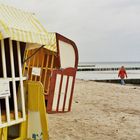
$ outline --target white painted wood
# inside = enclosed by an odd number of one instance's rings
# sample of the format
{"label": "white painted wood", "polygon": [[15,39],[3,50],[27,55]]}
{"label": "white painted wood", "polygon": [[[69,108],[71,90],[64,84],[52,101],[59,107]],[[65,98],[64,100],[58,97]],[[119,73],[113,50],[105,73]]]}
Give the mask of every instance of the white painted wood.
{"label": "white painted wood", "polygon": [[37,135],[38,135],[37,139],[40,140],[42,140],[42,136],[41,133],[42,135],[41,122],[40,113],[38,112],[28,111],[28,138],[34,138],[32,136],[34,135],[32,134]]}
{"label": "white painted wood", "polygon": [[67,76],[63,76],[62,87],[61,88],[60,99],[59,106],[58,110],[61,111],[63,111],[63,107],[65,94],[66,86],[67,80]]}
{"label": "white painted wood", "polygon": [[74,67],[75,67],[75,58],[76,60],[75,56],[75,52],[73,46],[69,44],[62,41],[59,41],[59,46],[60,54],[60,58],[61,68]]}
{"label": "white painted wood", "polygon": [[[14,79],[16,81],[20,81],[20,79],[24,80],[22,81],[27,80],[27,77],[20,77],[22,78],[17,77],[15,78]],[[13,78],[12,78],[6,77],[8,78],[0,78],[0,80],[6,80],[10,82],[10,81],[14,81],[13,80]]]}
{"label": "white painted wood", "polygon": [[11,68],[11,70],[13,81],[12,80],[13,92],[14,104],[15,118],[17,121],[18,117],[18,113],[17,100],[16,89],[15,78],[14,80],[15,77],[15,73],[14,62],[14,58],[13,54],[14,56],[13,51],[13,47],[16,47],[12,45],[12,40],[9,39],[9,42],[10,54]]}
{"label": "white painted wood", "polygon": [[0,126],[2,122],[1,111],[1,101],[0,103]]}
{"label": "white painted wood", "polygon": [[6,71],[7,73],[6,64],[5,51],[4,44],[4,40],[1,40],[1,49],[2,55],[1,53],[2,57],[2,63],[3,73],[3,77],[6,78],[7,78],[7,74]]}
{"label": "white painted wood", "polygon": [[[1,110],[1,101],[0,104],[0,125],[2,123]],[[1,54],[0,54],[2,58],[2,46],[5,46],[3,45],[2,44],[2,42],[3,40],[0,41],[1,42]]]}
{"label": "white painted wood", "polygon": [[66,100],[65,107],[65,109],[63,110],[68,111],[70,100],[71,93],[72,87],[73,77],[71,76],[70,75],[69,80],[68,87]]}
{"label": "white painted wood", "polygon": [[[2,83],[6,81],[7,86],[9,86],[8,82],[12,82],[13,91],[14,105],[14,109],[15,119],[13,120],[10,119],[10,113],[9,100],[9,96],[7,95],[1,97],[5,99],[6,113],[6,118],[7,118],[5,123],[3,122],[2,124],[2,120],[1,105],[0,106],[0,128],[5,127],[22,122],[26,120],[25,105],[24,95],[23,84],[23,80],[26,80],[27,78],[22,76],[22,70],[20,48],[20,44],[18,41],[17,46],[18,61],[17,59],[18,67],[16,68],[14,66],[14,60],[13,47],[17,47],[12,45],[12,40],[9,40],[10,57],[11,69],[12,77],[7,77],[6,59],[5,51],[5,47],[9,47],[8,46],[4,46],[4,40],[1,40],[1,50],[2,62],[3,76],[4,77],[0,78],[0,82],[2,82]],[[19,81],[20,83],[20,88],[22,107],[22,115],[24,115],[20,118],[18,118],[18,107],[17,103],[16,86],[16,81]],[[4,88],[0,87],[2,89],[0,89],[2,93],[6,91],[10,92],[10,89],[8,87],[4,87],[3,85]],[[15,77],[15,69],[20,69],[19,70],[19,77]],[[2,84],[0,85],[2,86]]]}
{"label": "white painted wood", "polygon": [[59,94],[59,90],[61,78],[61,75],[59,74],[57,74],[56,79],[56,85],[55,86],[54,95],[52,107],[52,111],[56,111],[57,107],[58,98]]}
{"label": "white painted wood", "polygon": [[[1,40],[1,49],[2,55],[1,53],[2,57],[2,62],[3,74],[3,78],[6,79],[7,78],[7,74],[6,71],[7,73],[6,64],[5,51],[4,40]],[[10,113],[9,102],[9,98],[7,95],[5,98],[6,111],[7,121],[9,124],[10,120]]]}
{"label": "white painted wood", "polygon": [[20,48],[20,44],[18,41],[17,44],[18,58],[19,69],[20,83],[20,88],[21,98],[21,102],[23,117],[25,121],[26,119],[25,106],[25,101],[24,94],[23,81],[24,80],[22,75],[22,71],[21,60],[21,55],[20,51],[21,53]]}
{"label": "white painted wood", "polygon": [[9,97],[7,96],[6,95],[5,100],[6,110],[7,122],[10,123],[10,114],[9,101]]}
{"label": "white painted wood", "polygon": [[13,125],[18,124],[24,121],[21,117],[20,119],[17,120],[19,121],[13,120],[9,121],[11,122],[5,122],[7,123],[0,124],[0,128],[1,128]]}

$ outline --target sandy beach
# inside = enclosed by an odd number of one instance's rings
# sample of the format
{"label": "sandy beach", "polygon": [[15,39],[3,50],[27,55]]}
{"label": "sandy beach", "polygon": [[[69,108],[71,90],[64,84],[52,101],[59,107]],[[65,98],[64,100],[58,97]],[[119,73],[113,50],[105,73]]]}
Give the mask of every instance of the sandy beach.
{"label": "sandy beach", "polygon": [[56,114],[48,114],[48,118],[49,132],[50,140],[140,140],[140,86],[130,85],[121,86],[120,84],[102,83],[91,81],[76,80],[73,102],[72,107],[72,111],[68,113]]}

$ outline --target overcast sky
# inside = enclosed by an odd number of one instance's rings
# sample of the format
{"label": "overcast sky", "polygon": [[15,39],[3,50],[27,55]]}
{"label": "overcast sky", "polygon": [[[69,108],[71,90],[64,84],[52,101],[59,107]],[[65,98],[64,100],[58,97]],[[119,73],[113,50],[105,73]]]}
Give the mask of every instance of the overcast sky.
{"label": "overcast sky", "polygon": [[79,58],[80,62],[84,62],[89,61],[87,62],[106,61],[140,61],[140,0],[0,0],[1,3],[5,3],[16,7],[30,11],[36,14],[36,15],[41,22],[46,28],[50,32],[57,32],[69,38],[75,42],[78,48],[79,52]]}

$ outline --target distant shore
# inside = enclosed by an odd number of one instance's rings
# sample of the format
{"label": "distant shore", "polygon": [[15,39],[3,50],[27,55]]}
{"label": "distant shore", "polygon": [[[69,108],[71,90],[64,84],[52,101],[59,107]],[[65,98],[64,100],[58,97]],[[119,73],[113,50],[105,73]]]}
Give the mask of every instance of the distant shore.
{"label": "distant shore", "polygon": [[[118,71],[78,71],[76,75],[77,80],[78,79],[89,80],[117,80],[115,81],[119,80],[118,75]],[[128,81],[129,83],[131,82],[132,84],[132,81],[136,82],[140,80],[140,70],[127,70],[128,78],[125,80]]]}
{"label": "distant shore", "polygon": [[77,75],[77,79],[90,80],[116,80],[117,82],[118,78],[118,71],[119,69],[122,65],[125,66],[126,70],[128,74],[128,76],[127,81],[132,83],[131,81],[136,81],[137,84],[137,82],[140,78],[140,62],[89,62],[91,63],[86,62],[84,63],[80,63],[78,67]]}

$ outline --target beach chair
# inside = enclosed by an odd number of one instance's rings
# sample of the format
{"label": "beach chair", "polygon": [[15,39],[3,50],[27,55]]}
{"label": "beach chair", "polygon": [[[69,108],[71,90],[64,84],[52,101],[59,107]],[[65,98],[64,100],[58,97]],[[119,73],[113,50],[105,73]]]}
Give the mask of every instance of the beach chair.
{"label": "beach chair", "polygon": [[[32,48],[27,49],[25,55],[25,60],[27,60],[24,66],[24,70],[23,71],[24,75],[27,75],[29,80],[34,81],[39,81],[43,84],[46,102],[46,109],[48,113],[50,113],[67,112],[71,110],[71,106],[73,95],[75,80],[76,73],[78,62],[78,53],[77,48],[74,42],[67,38],[57,33],[50,33],[49,35],[51,39],[49,40],[53,40],[53,43],[50,43],[57,46],[57,52],[53,52],[48,50],[49,49],[41,48],[40,50]],[[29,57],[32,56],[29,61],[26,59]]]}
{"label": "beach chair", "polygon": [[27,81],[27,76],[22,75],[22,68],[24,63],[23,59],[24,53],[27,47],[31,47],[33,46],[36,48],[46,47],[49,50],[55,50],[55,48],[49,46],[48,37],[47,33],[42,26],[37,20],[32,13],[30,13],[17,9],[13,7],[7,6],[0,4],[0,64],[0,140],[19,140],[32,139],[34,140],[39,139],[48,140],[48,131],[46,111],[45,106],[44,89],[43,85],[39,82]]}

